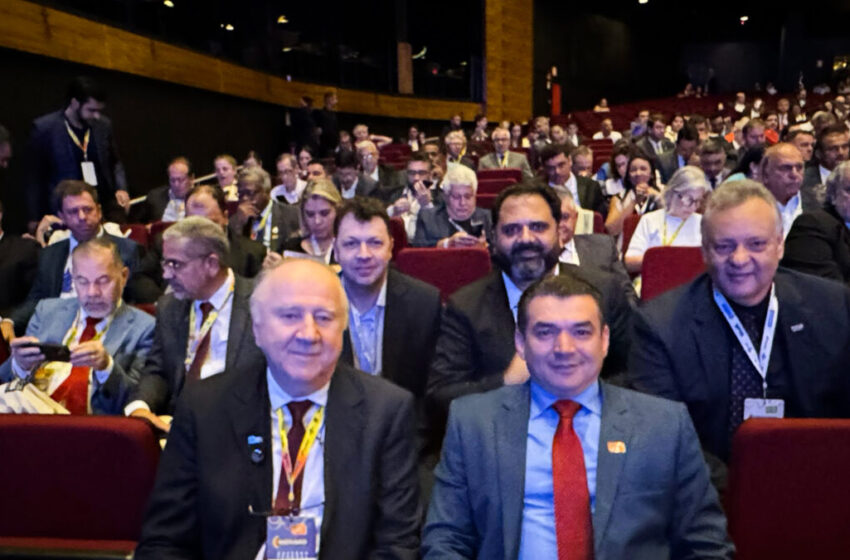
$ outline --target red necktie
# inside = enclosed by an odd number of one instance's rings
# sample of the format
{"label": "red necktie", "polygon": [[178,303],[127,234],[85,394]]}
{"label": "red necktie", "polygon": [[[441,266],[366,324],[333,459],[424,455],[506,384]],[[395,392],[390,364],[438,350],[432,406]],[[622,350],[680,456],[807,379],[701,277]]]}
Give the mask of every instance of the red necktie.
{"label": "red necktie", "polygon": [[583,453],[580,441],[573,427],[573,417],[581,407],[578,402],[567,400],[559,400],[552,405],[561,417],[553,440],[552,463],[555,521],[559,560],[589,560],[593,558],[593,545],[590,501]]}
{"label": "red necktie", "polygon": [[[287,404],[292,420],[292,424],[287,434],[288,449],[292,466],[294,470],[298,451],[306,432],[303,424],[304,417],[312,405],[310,400],[294,401]],[[300,506],[302,484],[304,470],[295,481],[294,496],[294,501],[290,503],[288,495],[290,489],[285,470],[281,461],[278,491],[274,506],[275,511],[281,511],[292,512],[292,508]]]}
{"label": "red necktie", "polygon": [[[209,352],[211,327],[199,343],[193,360],[187,373],[187,380],[194,381],[200,379],[200,372]],[[206,301],[200,304],[200,308],[202,312],[201,325],[202,327],[214,307],[210,302]]]}
{"label": "red necktie", "polygon": [[[73,366],[70,375],[55,390],[51,395],[52,399],[61,404],[73,415],[86,415],[88,410],[88,395],[90,367],[80,366]],[[93,339],[96,334],[96,326],[103,318],[87,317],[85,327],[78,343],[86,342]]]}

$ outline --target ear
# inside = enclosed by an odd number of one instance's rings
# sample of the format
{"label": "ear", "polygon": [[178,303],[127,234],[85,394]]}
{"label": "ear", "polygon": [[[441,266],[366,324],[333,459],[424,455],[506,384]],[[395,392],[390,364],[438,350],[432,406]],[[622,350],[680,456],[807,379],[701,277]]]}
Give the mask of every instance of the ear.
{"label": "ear", "polygon": [[518,327],[515,330],[515,334],[514,338],[515,346],[516,353],[525,361],[525,338]]}

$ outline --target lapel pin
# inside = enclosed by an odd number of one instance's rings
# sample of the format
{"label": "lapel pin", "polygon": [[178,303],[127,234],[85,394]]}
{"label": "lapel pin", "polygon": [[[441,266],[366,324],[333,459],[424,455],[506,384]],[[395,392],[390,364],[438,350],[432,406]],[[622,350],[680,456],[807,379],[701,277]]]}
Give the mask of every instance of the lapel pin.
{"label": "lapel pin", "polygon": [[263,440],[262,436],[252,435],[247,436],[247,441],[248,445],[257,445],[262,444]]}
{"label": "lapel pin", "polygon": [[262,462],[264,456],[262,448],[256,447],[251,450],[251,461],[256,464]]}
{"label": "lapel pin", "polygon": [[794,333],[800,332],[804,330],[804,325],[803,323],[800,323],[790,326],[790,330]]}
{"label": "lapel pin", "polygon": [[607,448],[609,453],[618,454],[622,454],[626,453],[626,446],[624,442],[620,441],[607,441]]}

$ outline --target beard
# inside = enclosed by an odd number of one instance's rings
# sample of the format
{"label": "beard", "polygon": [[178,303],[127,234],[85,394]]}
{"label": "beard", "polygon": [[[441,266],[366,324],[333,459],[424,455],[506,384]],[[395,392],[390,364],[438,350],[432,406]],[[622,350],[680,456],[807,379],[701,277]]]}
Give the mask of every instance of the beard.
{"label": "beard", "polygon": [[[493,259],[500,269],[508,274],[515,284],[524,284],[532,282],[542,277],[558,263],[560,249],[556,244],[547,250],[543,244],[539,242],[531,243],[515,243],[508,254],[502,253],[498,248],[494,248]],[[534,253],[530,255],[522,255],[526,252]]]}

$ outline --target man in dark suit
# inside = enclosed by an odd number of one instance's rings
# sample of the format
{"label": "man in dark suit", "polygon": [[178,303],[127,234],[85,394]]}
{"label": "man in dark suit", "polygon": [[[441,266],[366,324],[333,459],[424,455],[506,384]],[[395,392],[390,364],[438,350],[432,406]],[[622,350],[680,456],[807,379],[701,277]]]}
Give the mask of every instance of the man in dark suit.
{"label": "man in dark suit", "polygon": [[689,284],[649,301],[634,317],[635,326],[628,373],[637,390],[686,403],[719,488],[725,485],[725,463],[729,458],[731,437],[746,417],[773,416],[798,417],[850,417],[846,364],[850,361],[850,291],[837,283],[776,267],[783,255],[782,223],[772,194],[754,180],[727,182],[711,195],[702,220],[703,249],[708,271]]}
{"label": "man in dark suit", "polygon": [[467,153],[467,141],[466,136],[461,132],[456,131],[448,133],[444,138],[444,142],[446,154],[446,165],[448,169],[453,165],[457,164],[466,166],[474,171],[476,167],[473,159]]}
{"label": "man in dark suit", "polygon": [[486,248],[491,238],[491,218],[489,210],[476,207],[477,178],[475,172],[465,166],[455,166],[447,171],[441,184],[443,203],[438,205],[421,209],[417,215],[415,231],[411,244],[418,247],[432,247],[436,246],[444,248],[481,247]]}
{"label": "man in dark suit", "polygon": [[4,232],[2,226],[4,210],[2,202],[0,200],[0,286],[4,287],[0,291],[0,320],[12,311],[15,307],[23,302],[34,280],[37,268],[40,246],[34,241]]}
{"label": "man in dark suit", "polygon": [[801,190],[804,168],[804,164],[801,153],[794,145],[787,143],[778,143],[766,149],[759,166],[759,172],[760,180],[776,199],[778,209],[781,215],[784,235],[787,236],[795,219],[804,212],[822,208],[813,190]]}
{"label": "man in dark suit", "polygon": [[679,130],[676,143],[675,149],[656,156],[659,171],[661,174],[661,181],[666,184],[676,170],[688,164],[691,157],[694,154],[699,142],[699,134],[695,127],[686,124]]}
{"label": "man in dark suit", "polygon": [[261,243],[268,249],[275,248],[283,241],[287,239],[300,229],[300,212],[298,206],[281,204],[271,198],[271,178],[267,172],[258,167],[249,167],[241,170],[237,176],[237,186],[239,201],[238,209],[230,218],[230,228],[237,234]]}
{"label": "man in dark suit", "polygon": [[823,210],[806,211],[796,219],[785,241],[784,257],[781,262],[782,266],[813,275],[831,279],[850,285],[850,230],[847,225],[850,221],[850,163],[842,162],[835,168],[826,181],[826,202]]}
{"label": "man in dark suit", "polygon": [[[514,333],[516,306],[523,290],[535,280],[558,271],[558,256],[561,251],[558,242],[557,224],[560,219],[560,202],[553,190],[542,185],[515,185],[501,192],[493,204],[494,228],[493,259],[497,266],[494,271],[483,278],[459,290],[451,296],[444,311],[439,336],[428,382],[428,403],[435,418],[444,418],[451,400],[461,395],[493,389],[526,375],[525,363],[516,355],[511,341]],[[625,365],[632,307],[636,298],[628,280],[594,267],[565,265],[560,268],[559,274],[571,274],[590,282],[604,294],[604,314],[612,330],[612,351],[606,366],[605,376],[621,372]]]}
{"label": "man in dark suit", "polygon": [[850,134],[844,124],[832,124],[820,131],[814,152],[816,164],[807,166],[802,183],[802,192],[817,194],[821,192],[828,176],[837,165],[847,160],[850,155]]}
{"label": "man in dark suit", "polygon": [[130,271],[130,278],[124,292],[124,299],[133,302],[142,298],[135,288],[133,275],[138,268],[141,250],[139,246],[131,240],[113,236],[105,232],[101,224],[102,216],[96,189],[82,181],[64,180],[57,185],[55,195],[61,207],[57,217],[47,216],[45,220],[52,218],[56,224],[71,231],[69,238],[47,246],[41,250],[38,262],[38,270],[26,300],[7,317],[14,322],[15,333],[22,334],[38,302],[43,299],[55,297],[73,297],[75,293],[71,277],[71,253],[78,244],[93,238],[103,236],[115,243],[123,261]]}
{"label": "man in dark suit", "polygon": [[540,151],[540,158],[549,186],[553,188],[561,198],[571,196],[580,207],[593,211],[598,212],[604,216],[607,214],[607,205],[600,186],[597,182],[587,177],[581,177],[572,173],[572,165],[571,154],[561,146],[548,145]]}
{"label": "man in dark suit", "polygon": [[227,267],[229,244],[222,228],[206,218],[192,215],[169,227],[163,234],[163,275],[173,291],[160,299],[157,305],[157,320],[153,347],[145,364],[139,384],[125,410],[125,414],[145,418],[162,431],[168,431],[168,425],[156,414],[172,414],[178,397],[184,386],[218,374],[226,370],[234,373],[261,366],[262,357],[251,335],[248,300],[253,286],[251,281],[237,276]]}
{"label": "man in dark suit", "polygon": [[699,166],[705,174],[707,180],[713,190],[718,186],[727,178],[731,171],[727,154],[727,152],[722,143],[722,139],[719,137],[706,140],[701,143],[698,148]]}
{"label": "man in dark suit", "polygon": [[359,162],[357,156],[354,152],[346,151],[341,151],[335,156],[336,172],[333,178],[333,182],[339,191],[343,199],[350,199],[356,196],[378,196],[378,183],[370,177],[358,171]]}
{"label": "man in dark suit", "polygon": [[124,168],[119,157],[110,122],[103,114],[106,98],[105,90],[88,78],[78,77],[69,85],[66,108],[40,117],[33,122],[27,153],[29,170],[27,183],[28,211],[31,227],[45,215],[53,213],[57,206],[50,198],[57,184],[64,179],[83,180],[96,187],[107,219],[121,222],[126,221],[126,211],[129,207],[129,198]]}
{"label": "man in dark suit", "polygon": [[379,163],[379,152],[375,143],[369,140],[359,141],[355,144],[363,175],[378,183],[381,197],[386,198],[386,195],[404,186],[406,182],[403,172],[400,172],[390,166]]}
{"label": "man in dark suit", "polygon": [[670,140],[666,138],[665,134],[667,123],[666,119],[662,113],[655,113],[650,116],[647,131],[645,135],[635,142],[635,145],[649,155],[660,156],[662,153],[671,151],[675,149],[675,145]]}
{"label": "man in dark suit", "polygon": [[[382,379],[361,373],[338,361],[347,319],[345,294],[336,275],[321,263],[298,259],[283,263],[262,276],[251,302],[254,333],[268,364],[237,369],[191,387],[181,400],[163,457],[135,556],[138,560],[168,558],[271,558],[292,556],[339,560],[370,558],[416,559],[419,552],[419,513],[413,431],[414,412],[412,395]],[[298,540],[309,542],[299,549],[279,548]],[[290,449],[290,461],[281,460],[282,449]]]}
{"label": "man in dark suit", "polygon": [[77,246],[73,252],[73,280],[77,293],[77,298],[51,298],[40,301],[24,335],[12,341],[12,358],[0,366],[0,382],[8,382],[14,377],[26,379],[46,360],[39,347],[27,346],[34,343],[63,344],[71,349],[69,362],[52,362],[45,370],[45,392],[72,414],[121,414],[131,392],[138,383],[141,368],[153,342],[154,319],[145,312],[121,302],[121,294],[129,274],[113,242],[103,237],[96,237]]}
{"label": "man in dark suit", "polygon": [[509,168],[513,168],[520,169],[524,179],[533,179],[534,175],[527,159],[524,154],[509,151],[510,141],[510,131],[506,128],[499,127],[495,129],[491,135],[495,151],[482,156],[479,161],[478,170]]}
{"label": "man in dark suit", "polygon": [[609,331],[602,316],[601,295],[592,286],[573,277],[546,277],[529,287],[520,300],[515,346],[528,365],[530,380],[478,395],[465,397],[452,404],[449,424],[423,535],[423,558],[583,558],[731,558],[734,550],[728,539],[725,521],[685,406],[599,382],[599,376],[609,344]]}
{"label": "man in dark suit", "polygon": [[131,215],[134,222],[147,224],[158,221],[171,222],[177,221],[185,216],[185,202],[188,192],[192,189],[194,180],[191,164],[185,157],[178,157],[171,161],[167,169],[168,185],[155,188],[150,191],[139,205],[139,209],[132,208]]}

